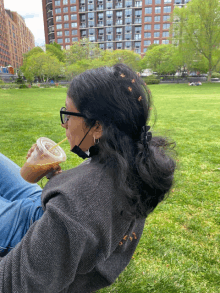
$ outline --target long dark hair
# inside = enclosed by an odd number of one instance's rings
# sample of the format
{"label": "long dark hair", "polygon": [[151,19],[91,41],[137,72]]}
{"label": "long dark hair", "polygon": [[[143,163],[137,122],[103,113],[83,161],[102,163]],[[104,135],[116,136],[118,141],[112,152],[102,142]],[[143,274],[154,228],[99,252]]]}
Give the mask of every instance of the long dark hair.
{"label": "long dark hair", "polygon": [[94,121],[98,121],[102,125],[103,133],[99,143],[96,146],[98,153],[96,160],[107,168],[113,178],[117,188],[124,192],[130,204],[132,212],[137,217],[146,217],[157,205],[165,196],[172,186],[175,167],[175,162],[167,152],[171,147],[170,143],[165,138],[153,136],[151,140],[147,144],[143,144],[141,140],[141,133],[142,127],[148,122],[151,104],[151,95],[149,90],[143,80],[137,74],[124,64],[117,64],[111,67],[102,67],[95,69],[89,70],[73,78],[68,91],[68,95],[72,100],[77,109],[86,116],[85,122],[88,127],[94,126]]}

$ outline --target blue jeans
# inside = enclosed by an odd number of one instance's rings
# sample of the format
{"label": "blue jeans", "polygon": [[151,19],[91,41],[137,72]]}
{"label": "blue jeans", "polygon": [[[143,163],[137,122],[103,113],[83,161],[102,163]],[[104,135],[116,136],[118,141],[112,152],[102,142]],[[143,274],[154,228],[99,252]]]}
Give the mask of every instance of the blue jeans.
{"label": "blue jeans", "polygon": [[2,154],[0,152],[0,257],[5,255],[20,242],[28,230],[31,224],[40,218],[43,214],[43,210],[41,204],[41,196],[42,190],[38,184],[30,184],[23,179],[20,174],[20,167]]}

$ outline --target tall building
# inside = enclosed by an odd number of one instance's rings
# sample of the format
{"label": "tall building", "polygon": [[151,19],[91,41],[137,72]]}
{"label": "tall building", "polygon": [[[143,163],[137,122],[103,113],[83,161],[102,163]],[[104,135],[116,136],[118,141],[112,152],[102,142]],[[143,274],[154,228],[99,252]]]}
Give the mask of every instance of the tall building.
{"label": "tall building", "polygon": [[34,36],[30,30],[26,27],[25,21],[22,16],[20,16],[17,12],[13,12],[9,10],[5,10],[5,17],[7,26],[8,34],[8,40],[10,55],[10,59],[11,64],[14,68],[18,68],[22,65],[23,61],[23,54],[29,51],[33,48],[35,47],[35,41]]}
{"label": "tall building", "polygon": [[169,37],[170,21],[170,15],[176,5],[184,6],[189,0],[96,0],[42,0],[44,17],[45,35],[47,45],[55,41],[60,44],[62,48],[68,49],[72,43],[83,38],[88,38],[90,42],[98,43],[100,48],[113,50],[120,49],[126,49],[135,51],[136,53],[143,54],[146,52],[148,46],[152,44],[168,44],[170,41]]}
{"label": "tall building", "polygon": [[7,66],[10,62],[10,57],[8,41],[7,29],[5,17],[4,3],[3,0],[0,0],[0,68],[1,66],[3,67]]}
{"label": "tall building", "polygon": [[4,67],[10,65],[15,68],[19,68],[23,63],[23,59],[22,55],[30,50],[35,47],[35,43],[34,36],[29,29],[28,29],[22,16],[20,16],[17,12],[13,12],[4,8],[4,4],[3,0],[0,0],[0,66]]}

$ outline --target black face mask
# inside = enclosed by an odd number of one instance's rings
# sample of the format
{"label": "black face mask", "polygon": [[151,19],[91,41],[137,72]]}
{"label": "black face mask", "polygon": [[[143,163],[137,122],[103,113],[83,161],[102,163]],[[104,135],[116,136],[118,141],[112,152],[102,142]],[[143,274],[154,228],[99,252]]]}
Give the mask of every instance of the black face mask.
{"label": "black face mask", "polygon": [[80,146],[83,141],[91,129],[94,125],[88,130],[88,131],[83,138],[78,146],[76,144],[71,151],[72,152],[76,154],[83,159],[89,158],[97,154],[98,152],[98,148],[95,146],[90,147],[89,150],[88,154],[81,149]]}

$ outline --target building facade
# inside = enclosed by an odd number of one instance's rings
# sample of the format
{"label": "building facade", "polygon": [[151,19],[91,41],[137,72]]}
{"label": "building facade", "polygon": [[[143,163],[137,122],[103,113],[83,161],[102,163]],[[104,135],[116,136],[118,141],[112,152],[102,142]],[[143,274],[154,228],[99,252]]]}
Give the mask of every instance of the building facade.
{"label": "building facade", "polygon": [[8,42],[7,25],[6,27],[5,13],[4,4],[3,0],[0,0],[0,67],[4,67],[8,65],[10,62],[10,55]]}
{"label": "building facade", "polygon": [[98,43],[100,48],[113,50],[126,49],[131,50],[143,55],[151,44],[167,44],[171,42],[169,33],[170,25],[170,15],[176,5],[182,6],[186,4],[189,0],[95,0],[42,0],[44,17],[45,35],[47,45],[55,41],[65,49],[69,49],[70,45],[74,42],[84,38],[88,38],[90,42]]}
{"label": "building facade", "polygon": [[20,16],[17,12],[13,12],[9,10],[5,10],[5,16],[7,27],[8,41],[10,56],[10,65],[14,67],[15,68],[19,68],[23,63],[23,54],[29,51],[33,48],[35,47],[35,41],[34,36],[31,32],[26,26],[25,21],[22,16]]}
{"label": "building facade", "polygon": [[30,50],[35,47],[35,41],[34,36],[29,29],[28,29],[22,16],[20,16],[17,12],[13,12],[4,8],[4,4],[3,0],[0,0],[0,67],[5,67],[10,65],[14,68],[18,68],[22,65],[23,61],[23,57],[22,55]]}

